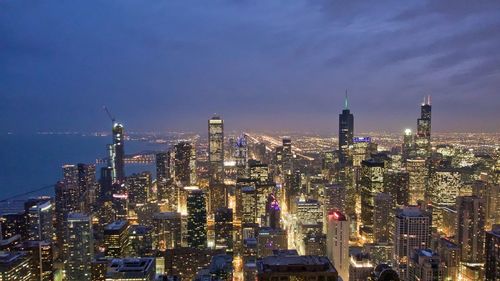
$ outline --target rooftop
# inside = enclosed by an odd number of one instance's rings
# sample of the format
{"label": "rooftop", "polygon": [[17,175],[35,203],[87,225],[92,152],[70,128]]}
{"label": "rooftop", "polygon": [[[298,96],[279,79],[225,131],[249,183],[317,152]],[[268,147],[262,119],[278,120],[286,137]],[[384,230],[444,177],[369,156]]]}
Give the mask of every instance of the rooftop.
{"label": "rooftop", "polygon": [[108,268],[108,274],[119,273],[146,273],[150,271],[152,266],[153,268],[155,263],[153,258],[126,258],[124,259],[113,259],[110,264]]}
{"label": "rooftop", "polygon": [[85,214],[81,213],[69,213],[67,219],[69,221],[89,221],[89,216]]}
{"label": "rooftop", "polygon": [[255,191],[255,187],[251,186],[245,186],[241,188],[241,191],[244,192],[253,192]]}
{"label": "rooftop", "polygon": [[21,252],[14,252],[4,251],[0,251],[0,265],[3,264],[8,264],[16,261],[20,258],[24,256],[23,255]]}
{"label": "rooftop", "polygon": [[261,235],[282,235],[286,233],[284,230],[280,229],[275,229],[268,227],[261,227],[259,230],[258,234]]}
{"label": "rooftop", "polygon": [[115,221],[107,225],[106,225],[104,230],[112,230],[116,231],[124,229],[128,224],[128,222],[124,220],[117,220],[119,221]]}
{"label": "rooftop", "polygon": [[153,219],[161,220],[172,219],[181,219],[181,214],[177,212],[159,212],[161,213],[156,213],[153,215]]}
{"label": "rooftop", "polygon": [[152,227],[143,225],[131,225],[129,229],[129,232],[132,234],[137,234],[141,235],[142,234],[146,234],[152,231]]}
{"label": "rooftop", "polygon": [[336,270],[328,258],[324,256],[318,256],[308,255],[304,256],[290,255],[281,255],[279,256],[268,256],[261,259],[257,261],[257,268],[259,273],[266,272],[283,272],[288,274],[291,272],[329,272],[336,273]]}
{"label": "rooftop", "polygon": [[347,221],[347,219],[345,215],[339,211],[330,211],[328,215],[328,219],[330,220],[341,221]]}
{"label": "rooftop", "polygon": [[407,206],[409,207],[405,207],[399,211],[397,216],[414,217],[426,217],[426,216],[425,212],[421,210],[418,206]]}

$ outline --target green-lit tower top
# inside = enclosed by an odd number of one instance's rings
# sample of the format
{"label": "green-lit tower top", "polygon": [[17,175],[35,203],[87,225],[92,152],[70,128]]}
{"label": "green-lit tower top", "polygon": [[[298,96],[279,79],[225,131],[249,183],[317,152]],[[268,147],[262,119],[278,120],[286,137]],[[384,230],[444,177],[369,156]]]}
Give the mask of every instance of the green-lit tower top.
{"label": "green-lit tower top", "polygon": [[344,106],[344,110],[348,110],[348,99],[347,90],[346,88],[345,97]]}

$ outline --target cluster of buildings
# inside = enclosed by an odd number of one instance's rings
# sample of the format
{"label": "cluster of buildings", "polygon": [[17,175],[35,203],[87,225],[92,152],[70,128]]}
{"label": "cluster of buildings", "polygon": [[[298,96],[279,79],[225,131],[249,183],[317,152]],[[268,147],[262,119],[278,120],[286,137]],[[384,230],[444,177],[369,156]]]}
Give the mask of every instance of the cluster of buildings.
{"label": "cluster of buildings", "polygon": [[156,155],[156,174],[145,172],[129,175],[125,173],[124,125],[113,121],[112,144],[108,145],[108,163],[101,168],[91,164],[63,165],[61,179],[54,187],[54,197],[40,197],[24,201],[21,207],[0,211],[0,280],[66,280],[70,281],[111,280],[319,280],[325,281],[390,280],[500,280],[500,160],[498,152],[478,154],[448,145],[433,145],[431,141],[431,97],[424,98],[416,132],[405,130],[400,144],[388,150],[381,149],[370,137],[359,137],[354,135],[354,117],[349,108],[347,99],[339,118],[338,148],[319,149],[313,155],[295,146],[291,137],[282,137],[277,141],[244,134],[228,137],[224,135],[224,121],[217,115],[208,120],[208,138],[206,142],[182,140]]}

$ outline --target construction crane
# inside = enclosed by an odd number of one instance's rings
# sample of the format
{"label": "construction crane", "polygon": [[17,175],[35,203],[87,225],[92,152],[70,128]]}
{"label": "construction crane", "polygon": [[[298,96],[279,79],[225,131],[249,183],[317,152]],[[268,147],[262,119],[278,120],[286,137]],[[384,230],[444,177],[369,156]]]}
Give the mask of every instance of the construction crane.
{"label": "construction crane", "polygon": [[103,108],[111,120],[113,124],[114,122],[115,124],[115,119],[111,114],[107,107],[105,106],[103,106]]}

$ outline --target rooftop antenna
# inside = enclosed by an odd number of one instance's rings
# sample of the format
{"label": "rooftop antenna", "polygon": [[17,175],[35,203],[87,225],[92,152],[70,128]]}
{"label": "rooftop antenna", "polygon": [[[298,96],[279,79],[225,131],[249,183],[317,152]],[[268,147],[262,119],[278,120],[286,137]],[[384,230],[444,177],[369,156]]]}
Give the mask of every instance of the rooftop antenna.
{"label": "rooftop antenna", "polygon": [[431,95],[428,95],[428,99],[427,104],[430,105],[431,105]]}
{"label": "rooftop antenna", "polygon": [[346,88],[345,94],[344,109],[347,110],[348,108],[348,97],[347,90]]}
{"label": "rooftop antenna", "polygon": [[113,123],[115,123],[115,119],[111,114],[107,107],[105,106],[103,106],[104,111],[105,111],[112,122]]}

